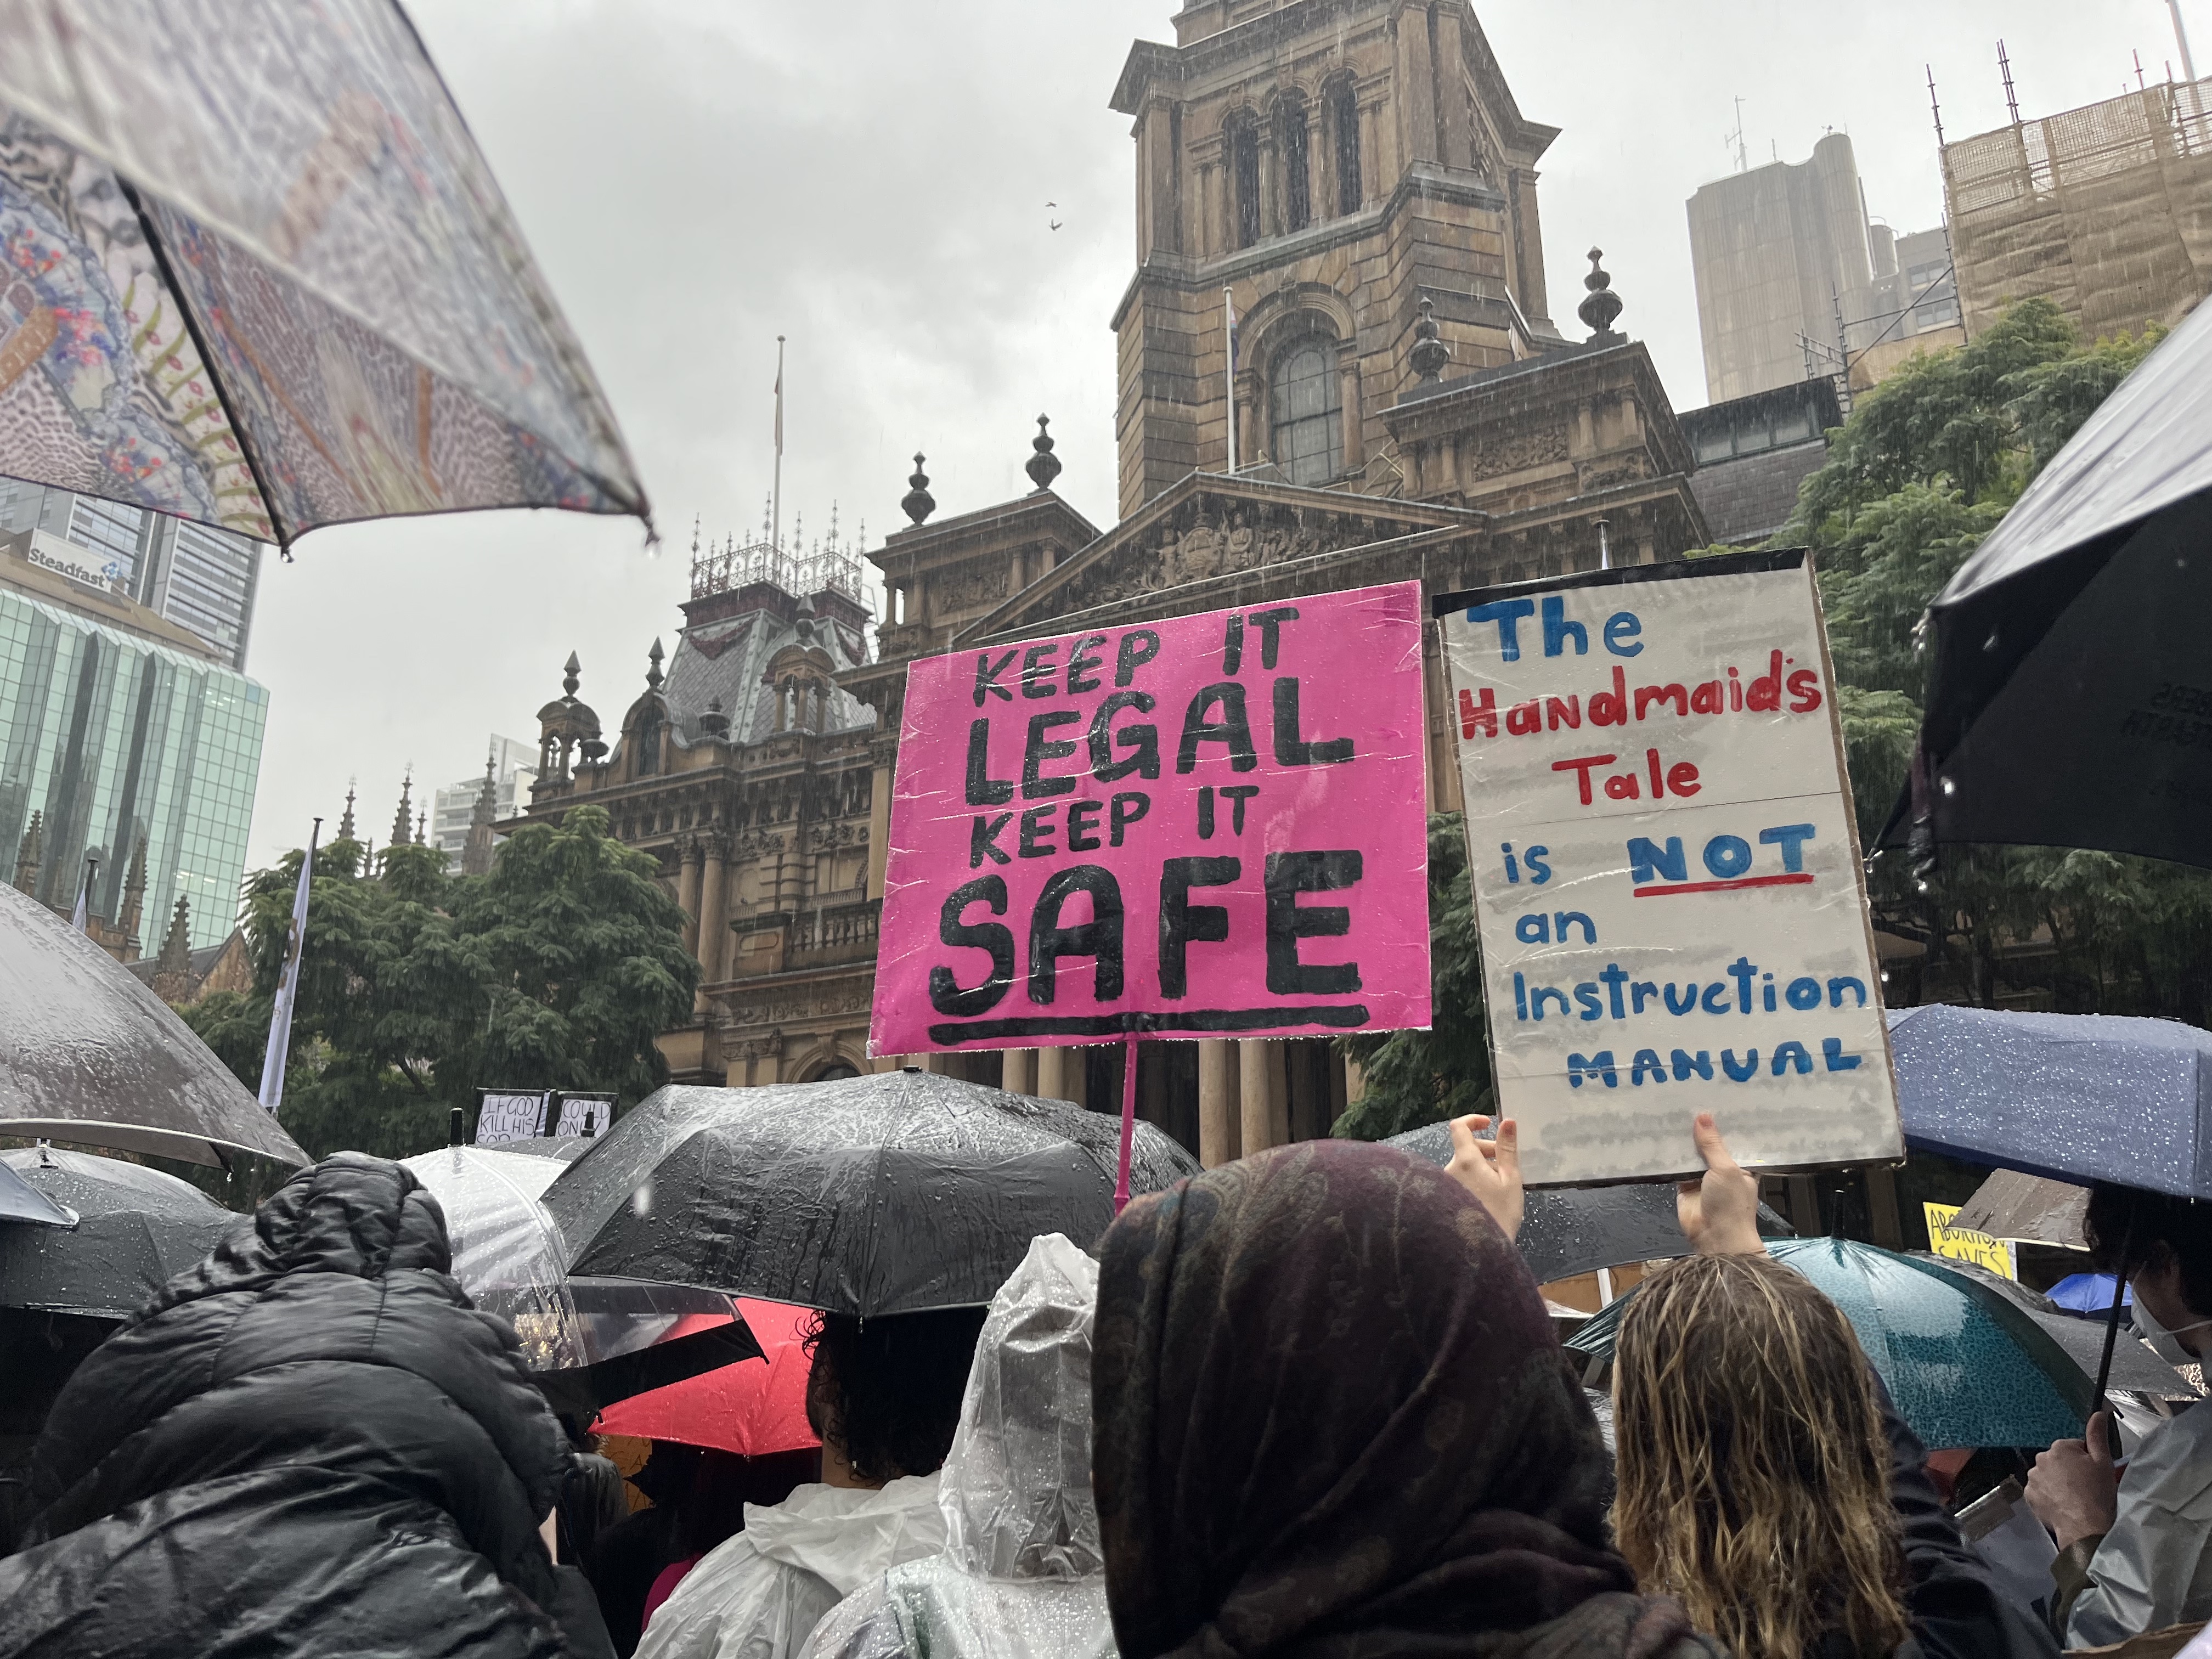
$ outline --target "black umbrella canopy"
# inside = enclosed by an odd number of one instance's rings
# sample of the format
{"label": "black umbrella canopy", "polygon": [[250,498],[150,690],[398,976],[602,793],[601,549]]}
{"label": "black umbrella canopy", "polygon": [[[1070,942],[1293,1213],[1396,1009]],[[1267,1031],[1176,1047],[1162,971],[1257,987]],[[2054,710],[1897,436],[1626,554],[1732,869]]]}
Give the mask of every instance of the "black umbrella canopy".
{"label": "black umbrella canopy", "polygon": [[223,1166],[240,1153],[257,1154],[296,1167],[312,1161],[176,1014],[146,986],[82,934],[14,888],[0,884],[0,1134],[60,1140]]}
{"label": "black umbrella canopy", "polygon": [[[744,1296],[869,1316],[988,1303],[1037,1236],[1056,1231],[1087,1245],[1111,1222],[1118,1152],[1119,1121],[1061,1102],[1039,1100],[923,1072],[896,1072],[821,1083],[731,1090],[669,1086],[645,1101],[547,1188],[544,1199],[568,1240],[570,1274],[690,1284]],[[1131,1190],[1156,1191],[1198,1171],[1195,1161],[1152,1124],[1137,1125]]]}
{"label": "black umbrella canopy", "polygon": [[2212,306],[2200,307],[2119,386],[2045,469],[1931,605],[1933,646],[1929,697],[1909,795],[1882,840],[1924,850],[1939,842],[2013,842],[2135,853],[2212,867]]}
{"label": "black umbrella canopy", "polygon": [[78,1219],[71,1228],[0,1221],[0,1306],[121,1319],[133,1314],[169,1279],[202,1261],[232,1225],[246,1220],[178,1178],[142,1165],[76,1152],[40,1147],[0,1152],[0,1163]]}
{"label": "black umbrella canopy", "polygon": [[[1677,1219],[1674,1186],[1670,1183],[1534,1190],[1526,1194],[1524,1222],[1515,1243],[1538,1283],[1549,1283],[1597,1269],[1681,1255],[1687,1249]],[[1452,1152],[1449,1123],[1437,1123],[1403,1133],[1384,1143],[1439,1165],[1449,1164]],[[1779,1214],[1761,1203],[1758,1220],[1762,1234],[1787,1236],[1792,1230]]]}

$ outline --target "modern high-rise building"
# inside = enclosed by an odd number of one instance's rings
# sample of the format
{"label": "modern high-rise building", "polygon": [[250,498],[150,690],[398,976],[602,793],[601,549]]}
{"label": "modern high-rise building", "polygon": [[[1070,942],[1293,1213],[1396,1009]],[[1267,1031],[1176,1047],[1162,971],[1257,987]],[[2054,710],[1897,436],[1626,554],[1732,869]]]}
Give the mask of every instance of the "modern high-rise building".
{"label": "modern high-rise building", "polygon": [[65,915],[90,875],[88,907],[102,944],[127,959],[158,945],[180,897],[189,901],[191,947],[219,945],[234,925],[267,715],[267,692],[231,665],[230,653],[130,595],[126,562],[143,550],[106,512],[76,513],[70,513],[86,540],[32,527],[0,537],[0,853],[14,885]]}
{"label": "modern high-rise building", "polygon": [[1963,341],[1947,234],[1942,228],[1901,235],[1869,216],[1850,138],[1832,131],[1820,138],[1806,163],[1772,162],[1702,185],[1686,204],[1709,398],[1717,404],[1814,379],[1844,375],[1856,390],[1873,385],[1913,353]]}
{"label": "modern high-rise building", "polygon": [[263,545],[233,532],[50,486],[0,477],[0,534],[40,530],[83,551],[90,572],[155,613],[191,631],[232,668],[243,672],[258,586]]}
{"label": "modern high-rise building", "polygon": [[[449,869],[459,873],[476,806],[483,789],[484,777],[480,774],[435,790],[428,836],[429,843],[447,854]],[[494,734],[488,738],[488,761],[493,774],[495,814],[498,821],[510,820],[527,807],[530,787],[536,780],[537,746]]]}

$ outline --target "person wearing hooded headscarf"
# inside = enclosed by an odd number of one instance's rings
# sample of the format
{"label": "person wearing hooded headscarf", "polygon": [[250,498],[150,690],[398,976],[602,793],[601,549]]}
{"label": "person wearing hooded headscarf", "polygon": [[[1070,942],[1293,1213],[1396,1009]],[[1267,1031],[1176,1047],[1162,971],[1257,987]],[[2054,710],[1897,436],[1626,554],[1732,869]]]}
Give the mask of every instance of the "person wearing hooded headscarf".
{"label": "person wearing hooded headscarf", "polygon": [[1104,1236],[1093,1373],[1094,1469],[1113,1628],[1125,1659],[1233,1655],[1249,1659],[1717,1659],[1673,1599],[1643,1595],[1606,1531],[1611,1466],[1584,1391],[1564,1356],[1533,1279],[1484,1200],[1453,1175],[1382,1146],[1322,1140],[1283,1147],[1221,1166],[1131,1204]]}
{"label": "person wearing hooded headscarf", "polygon": [[897,1565],[839,1604],[817,1627],[801,1659],[1109,1659],[1115,1650],[1106,1602],[1097,1514],[1091,1490],[1091,1367],[1098,1265],[1063,1236],[1041,1236],[994,1297],[980,1335],[956,1436],[942,1471],[939,1502],[947,1532],[944,1553]]}
{"label": "person wearing hooded headscarf", "polygon": [[332,1659],[366,1654],[437,1654],[453,1659],[612,1659],[605,1632],[581,1576],[556,1569],[540,1534],[571,1462],[565,1437],[526,1368],[512,1325],[475,1310],[453,1279],[447,1224],[436,1200],[399,1164],[342,1152],[299,1173],[87,1359],[58,1396],[33,1457],[33,1514],[21,1552],[0,1561],[0,1655],[8,1659]]}

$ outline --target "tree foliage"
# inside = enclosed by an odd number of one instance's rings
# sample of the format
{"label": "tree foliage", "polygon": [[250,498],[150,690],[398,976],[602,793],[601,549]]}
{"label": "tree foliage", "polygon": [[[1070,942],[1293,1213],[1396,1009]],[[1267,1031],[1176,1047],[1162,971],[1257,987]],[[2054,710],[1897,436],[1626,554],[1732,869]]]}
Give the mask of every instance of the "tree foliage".
{"label": "tree foliage", "polygon": [[1377,1139],[1457,1115],[1486,1110],[1492,1097],[1488,1039],[1466,840],[1461,813],[1433,815],[1429,821],[1428,914],[1431,954],[1433,1022],[1431,1030],[1366,1034],[1339,1039],[1340,1049],[1365,1072],[1365,1093],[1339,1118],[1331,1133],[1340,1138]]}
{"label": "tree foliage", "polygon": [[[2160,337],[2159,331],[2084,344],[2056,307],[2039,299],[2017,305],[1969,344],[1911,360],[1857,404],[1831,441],[1827,462],[1802,485],[1796,516],[1771,544],[1814,548],[1838,684],[1838,702],[1863,838],[1870,846],[1902,791],[1921,722],[1926,673],[1916,635],[1928,605],[2033,479]],[[1893,1000],[1910,1001],[1924,988],[1983,1004],[2028,996],[2061,1011],[2156,1015],[2212,1024],[2212,878],[2198,871],[2141,859],[2067,849],[1975,848],[1950,850],[1923,886],[1893,858],[1878,860],[1870,884],[1881,926],[1929,944],[1923,986],[1892,984]],[[1462,824],[1454,815],[1431,819],[1430,908],[1435,1029],[1340,1039],[1341,1051],[1366,1068],[1366,1093],[1335,1124],[1337,1135],[1374,1139],[1490,1104],[1492,1077]]]}
{"label": "tree foliage", "polygon": [[[666,1078],[654,1036],[689,1015],[699,969],[682,942],[683,913],[655,879],[653,860],[613,841],[604,810],[580,806],[557,825],[526,824],[501,848],[490,875],[448,877],[442,853],[420,845],[386,848],[371,876],[358,843],[343,840],[318,849],[281,1121],[317,1157],[343,1147],[399,1157],[445,1143],[450,1108],[473,1109],[479,1088],[610,1090],[632,1103]],[[249,1087],[257,1087],[303,853],[248,878],[245,923],[256,975],[251,993],[220,993],[182,1011],[189,1024]]]}
{"label": "tree foliage", "polygon": [[[1815,549],[1862,836],[1870,845],[1901,793],[1919,726],[1926,682],[1917,629],[1929,605],[2028,484],[2161,337],[2159,331],[2084,344],[2051,302],[2034,300],[2012,307],[1984,334],[1963,347],[1915,359],[1859,404],[1832,442],[1827,463],[1802,485],[1796,516],[1776,543]],[[1877,860],[1869,886],[1883,927],[1928,945],[1918,986],[1892,984],[1895,1000],[1932,993],[1985,1005],[2026,999],[2063,1011],[2159,1015],[2204,1024],[2212,1013],[2212,882],[2203,872],[2147,860],[2069,849],[1984,847],[1948,849],[1923,884],[1893,857]]]}

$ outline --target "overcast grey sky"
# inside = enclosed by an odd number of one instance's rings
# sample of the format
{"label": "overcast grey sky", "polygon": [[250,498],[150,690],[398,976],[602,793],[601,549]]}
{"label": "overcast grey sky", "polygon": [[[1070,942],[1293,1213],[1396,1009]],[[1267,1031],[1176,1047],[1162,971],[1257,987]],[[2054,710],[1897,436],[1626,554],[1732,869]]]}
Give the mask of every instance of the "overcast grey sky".
{"label": "overcast grey sky", "polygon": [[[488,732],[529,740],[571,649],[583,660],[583,694],[611,727],[641,687],[648,645],[679,625],[694,514],[708,537],[757,530],[769,484],[775,336],[789,336],[784,513],[809,533],[866,518],[873,542],[897,525],[912,453],[923,449],[942,514],[1019,494],[1035,416],[1049,412],[1066,470],[1056,487],[1103,529],[1115,520],[1112,311],[1132,273],[1133,208],[1129,124],[1105,104],[1133,38],[1171,39],[1170,0],[411,0],[410,8],[610,396],[655,507],[665,546],[647,555],[634,522],[522,512],[398,521],[317,532],[265,570],[247,671],[270,688],[272,706],[248,863],[264,866],[337,812],[357,775],[363,830],[385,842],[404,768],[434,785],[481,772]],[[1938,224],[1942,206],[1923,67],[1932,64],[1952,137],[2005,122],[1994,48],[2005,37],[2025,112],[2044,114],[2112,95],[2177,57],[2166,0],[1868,0],[1828,6],[1802,0],[1478,0],[1478,14],[1525,114],[1561,128],[1540,185],[1554,314],[1571,334],[1586,249],[1600,244],[1627,307],[1620,327],[1648,342],[1677,408],[1705,402],[1683,202],[1726,170],[1738,95],[1752,161],[1801,160],[1829,127],[1852,134],[1871,212],[1902,231]],[[2182,0],[2203,69],[2212,70],[2212,0]]]}

